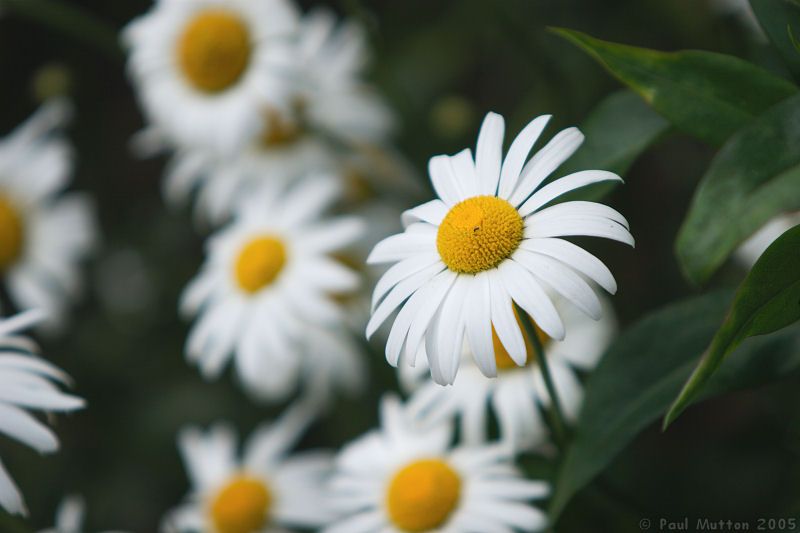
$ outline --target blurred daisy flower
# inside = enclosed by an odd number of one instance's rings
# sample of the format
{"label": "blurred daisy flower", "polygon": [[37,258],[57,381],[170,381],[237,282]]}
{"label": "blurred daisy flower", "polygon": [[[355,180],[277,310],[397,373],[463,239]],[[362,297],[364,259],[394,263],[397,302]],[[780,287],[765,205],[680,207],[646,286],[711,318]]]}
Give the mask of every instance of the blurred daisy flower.
{"label": "blurred daisy flower", "polygon": [[335,473],[330,484],[331,506],[341,514],[336,524],[321,530],[325,533],[421,532],[462,533],[481,531],[540,531],[546,527],[546,515],[529,503],[547,496],[550,490],[545,482],[525,479],[512,463],[509,449],[504,446],[452,447],[452,424],[444,423],[423,429],[414,422],[395,397],[387,397],[382,401],[381,428],[368,433],[345,447],[337,458]]}
{"label": "blurred daisy flower", "polygon": [[[332,360],[326,365],[319,364],[319,358],[346,354],[350,348],[337,349],[321,346],[322,330],[330,331],[329,338],[337,337],[345,324],[344,311],[332,296],[352,292],[359,286],[359,275],[330,256],[356,240],[365,228],[359,218],[348,216],[325,219],[320,215],[339,195],[338,183],[325,177],[304,179],[289,189],[266,187],[243,203],[234,222],[207,240],[207,258],[199,275],[189,284],[182,297],[181,310],[187,316],[199,316],[187,340],[186,351],[188,359],[198,365],[206,378],[213,378],[219,375],[229,359],[234,358],[239,377],[248,390],[261,398],[275,400],[287,397],[301,381],[317,384],[325,376],[333,378],[342,374],[324,370],[338,364],[353,367],[350,363]],[[309,328],[314,328],[317,334],[309,335]]]}
{"label": "blurred daisy flower", "polygon": [[[85,503],[82,497],[72,495],[64,499],[59,506],[56,512],[55,522],[54,527],[39,531],[39,533],[83,533],[84,529],[83,524],[85,512]],[[105,533],[120,533],[116,532],[108,531]]]}
{"label": "blurred daisy flower", "polygon": [[[293,41],[291,75],[287,75],[289,106],[283,108],[264,106],[253,107],[250,111],[259,122],[259,133],[233,154],[222,154],[198,148],[197,143],[180,143],[176,154],[167,171],[164,196],[174,204],[184,201],[196,190],[198,215],[216,224],[230,216],[239,198],[248,194],[265,180],[283,182],[296,179],[308,174],[336,169],[341,165],[341,158],[352,150],[375,150],[386,139],[392,123],[391,113],[374,91],[362,81],[362,72],[366,62],[366,42],[361,28],[350,21],[339,25],[331,12],[317,9],[303,18]],[[145,153],[164,143],[156,136],[150,140],[146,135],[141,138]]]}
{"label": "blurred daisy flower", "polygon": [[26,122],[0,141],[0,275],[15,306],[22,309],[40,308],[46,311],[48,318],[44,325],[54,327],[60,324],[69,300],[79,294],[82,285],[78,265],[93,248],[96,238],[96,229],[92,205],[86,197],[78,194],[60,195],[69,182],[72,165],[71,151],[65,140],[57,133],[70,115],[70,107],[65,101],[52,101],[44,106]]}
{"label": "blurred daisy flower", "polygon": [[796,225],[800,224],[800,212],[784,214],[776,217],[771,220],[755,233],[738,248],[735,254],[735,258],[739,263],[747,268],[751,268],[760,257],[773,242],[784,233]]}
{"label": "blurred daisy flower", "polygon": [[[462,368],[452,387],[440,387],[429,379],[429,370],[424,361],[413,367],[402,365],[399,370],[402,383],[407,390],[415,391],[408,402],[409,413],[426,424],[437,424],[448,417],[456,416],[460,419],[462,440],[469,444],[481,444],[487,440],[488,414],[491,410],[498,420],[501,438],[517,451],[540,449],[549,442],[548,431],[540,413],[540,407],[549,407],[550,400],[533,345],[525,332],[526,364],[520,368],[510,357],[494,331],[492,337],[498,374],[496,379],[487,380],[474,363],[466,345],[462,355]],[[603,297],[603,317],[598,321],[594,321],[558,296],[554,300],[570,334],[562,341],[553,340],[536,328],[565,415],[570,422],[576,419],[583,401],[583,389],[575,370],[586,372],[592,370],[612,338],[616,329],[614,314],[609,302]]]}
{"label": "blurred daisy flower", "polygon": [[[47,426],[29,414],[26,410],[37,410],[45,412],[67,412],[82,408],[85,402],[80,398],[60,392],[58,384],[69,384],[69,377],[57,368],[35,355],[38,347],[29,339],[19,333],[42,320],[44,313],[37,310],[31,310],[0,321],[0,432],[30,447],[43,454],[57,452],[59,445],[57,438]],[[0,507],[13,514],[27,514],[21,494],[0,461]]]}
{"label": "blurred daisy flower", "polygon": [[186,503],[169,514],[165,519],[163,530],[169,533],[212,531],[216,533],[285,533],[291,527],[314,528],[327,522],[331,517],[324,503],[324,483],[331,471],[333,459],[328,453],[315,451],[288,455],[310,420],[312,413],[307,404],[298,403],[289,408],[275,423],[257,428],[246,444],[240,459],[236,450],[236,438],[232,429],[226,425],[218,424],[204,433],[196,428],[183,429],[179,437],[179,448],[193,486]]}
{"label": "blurred daisy flower", "polygon": [[228,153],[239,150],[254,139],[262,126],[258,110],[278,109],[287,105],[288,70],[292,64],[292,44],[297,28],[297,15],[292,2],[280,0],[159,0],[149,13],[133,21],[124,31],[124,40],[130,51],[129,70],[148,118],[156,129],[169,143]]}
{"label": "blurred daisy flower", "polygon": [[493,331],[515,364],[523,367],[527,361],[525,342],[515,317],[513,303],[522,308],[548,337],[560,341],[566,337],[565,326],[547,291],[552,289],[596,321],[602,316],[601,302],[586,277],[613,294],[617,287],[611,272],[599,259],[562,237],[587,236],[608,238],[633,246],[634,242],[624,217],[614,209],[598,203],[582,201],[552,202],[570,191],[601,181],[622,181],[615,173],[597,170],[581,171],[547,183],[546,179],[582,144],[583,136],[575,127],[561,131],[528,161],[529,152],[551,117],[541,116],[529,123],[512,143],[506,157],[502,158],[504,123],[502,116],[489,112],[481,128],[474,161],[469,148],[453,156],[438,155],[430,160],[429,173],[439,198],[403,213],[404,232],[379,242],[367,260],[373,264],[395,263],[377,283],[373,295],[373,312],[366,332],[368,338],[399,308],[386,345],[386,359],[395,367],[402,352],[413,367],[418,359],[428,359],[434,381],[440,384],[453,384],[457,373],[465,338],[479,370],[489,378],[497,375]]}

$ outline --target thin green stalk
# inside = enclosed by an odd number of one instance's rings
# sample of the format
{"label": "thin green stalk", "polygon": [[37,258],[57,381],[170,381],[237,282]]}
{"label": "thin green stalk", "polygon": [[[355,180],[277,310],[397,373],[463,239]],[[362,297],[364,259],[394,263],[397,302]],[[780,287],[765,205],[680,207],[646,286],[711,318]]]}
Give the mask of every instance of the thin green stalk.
{"label": "thin green stalk", "polygon": [[20,16],[41,24],[56,31],[81,41],[92,46],[115,60],[124,58],[119,42],[116,29],[91,13],[68,2],[61,0],[0,0],[0,8],[8,10]]}
{"label": "thin green stalk", "polygon": [[526,317],[520,320],[527,336],[533,346],[536,353],[537,360],[550,400],[550,415],[553,434],[556,445],[562,450],[567,442],[567,426],[558,393],[553,380],[543,346],[537,334],[535,327],[531,318],[515,302],[515,306],[519,317]]}

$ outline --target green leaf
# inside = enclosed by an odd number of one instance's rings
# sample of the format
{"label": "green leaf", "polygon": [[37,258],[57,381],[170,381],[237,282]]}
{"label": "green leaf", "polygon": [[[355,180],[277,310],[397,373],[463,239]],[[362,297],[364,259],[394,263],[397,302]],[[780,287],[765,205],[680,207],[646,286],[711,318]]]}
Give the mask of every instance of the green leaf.
{"label": "green leaf", "polygon": [[664,428],[674,421],[700,392],[728,355],[748,337],[772,333],[800,320],[800,226],[796,226],[779,237],[761,256],[739,289],[731,311],[695,370],[672,405],[664,421]]}
{"label": "green leaf", "polygon": [[576,44],[595,58],[616,77],[636,92],[659,113],[681,131],[714,145],[719,145],[754,117],[770,107],[796,93],[797,89],[793,84],[745,61],[731,56],[703,51],[684,51],[668,53],[602,41],[573,30],[555,29],[556,32]]}
{"label": "green leaf", "polygon": [[705,282],[739,245],[772,218],[782,212],[800,209],[800,96],[796,96],[772,108],[732,137],[717,155],[699,185],[676,242],[676,251],[681,266],[688,279],[697,284]]}
{"label": "green leaf", "polygon": [[795,0],[750,0],[750,4],[759,22],[772,44],[777,50],[795,79],[800,80],[800,52],[798,52],[795,36],[800,32],[800,6]]}
{"label": "green leaf", "polygon": [[[574,438],[566,452],[557,477],[550,509],[552,520],[556,519],[574,495],[593,479],[645,428],[662,416],[692,370],[696,358],[708,344],[722,321],[732,296],[731,292],[723,291],[703,295],[662,309],[634,324],[614,342],[588,380],[583,408],[574,432]],[[735,356],[726,360],[702,394],[702,398],[775,380],[800,368],[800,328],[791,328],[775,335],[750,339],[740,347]]]}
{"label": "green leaf", "polygon": [[[601,169],[624,175],[639,155],[643,152],[668,130],[669,126],[668,122],[650,108],[635,94],[627,90],[620,90],[610,95],[595,108],[581,127],[586,139],[582,146],[560,169],[558,175],[563,175],[587,169]],[[613,188],[615,184],[605,182],[581,189],[578,193],[583,200],[599,200]]]}

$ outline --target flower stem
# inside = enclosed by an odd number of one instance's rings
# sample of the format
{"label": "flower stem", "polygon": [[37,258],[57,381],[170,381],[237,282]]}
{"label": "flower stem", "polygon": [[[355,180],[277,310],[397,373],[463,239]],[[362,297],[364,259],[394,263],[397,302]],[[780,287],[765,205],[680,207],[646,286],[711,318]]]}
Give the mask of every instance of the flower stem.
{"label": "flower stem", "polygon": [[537,360],[550,400],[550,407],[549,411],[550,417],[551,427],[556,445],[563,450],[567,440],[567,424],[563,412],[557,390],[550,371],[549,364],[545,355],[545,351],[532,320],[527,313],[523,310],[515,303],[516,310],[527,336],[534,348]]}

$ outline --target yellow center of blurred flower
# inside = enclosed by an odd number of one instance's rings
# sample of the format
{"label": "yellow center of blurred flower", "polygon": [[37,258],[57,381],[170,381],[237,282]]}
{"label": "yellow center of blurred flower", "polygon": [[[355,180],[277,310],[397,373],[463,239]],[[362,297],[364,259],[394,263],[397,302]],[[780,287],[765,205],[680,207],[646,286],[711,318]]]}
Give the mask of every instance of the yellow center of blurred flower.
{"label": "yellow center of blurred flower", "polygon": [[286,247],[279,238],[272,236],[262,236],[252,240],[244,246],[238,256],[235,266],[235,277],[241,289],[251,294],[260,290],[274,281],[280,273],[286,262]]}
{"label": "yellow center of blurred flower", "polygon": [[[492,337],[495,355],[497,369],[501,371],[506,370],[514,369],[519,367],[510,356],[497,335],[493,326],[492,329]],[[522,332],[526,349],[526,361],[525,366],[536,363],[536,352],[530,338],[522,324],[519,315],[514,308],[514,314],[516,318],[518,326]],[[542,347],[545,348],[551,339],[534,321],[534,327],[538,338]]]}
{"label": "yellow center of blurred flower", "polygon": [[524,222],[514,207],[505,200],[492,196],[477,196],[465,200],[452,207],[440,225],[437,236],[437,248],[442,260],[449,269],[458,273],[473,274],[494,268],[511,255],[517,248],[523,237]]}
{"label": "yellow center of blurred flower", "polygon": [[303,134],[303,129],[299,121],[291,119],[274,110],[268,110],[265,115],[264,129],[261,135],[261,143],[264,148],[270,148],[283,147],[295,143]]}
{"label": "yellow center of blurred flower", "polygon": [[178,43],[178,60],[183,73],[196,88],[204,92],[215,93],[227,89],[236,83],[247,68],[251,54],[251,43],[248,29],[245,23],[238,15],[223,9],[208,9],[198,13],[187,25]]}
{"label": "yellow center of blurred flower", "polygon": [[19,256],[22,250],[24,237],[22,219],[10,200],[0,194],[0,272],[5,270],[14,263]]}
{"label": "yellow center of blurred flower", "polygon": [[258,479],[246,476],[241,476],[232,479],[215,497],[211,506],[211,518],[217,533],[251,533],[259,531],[267,524],[272,498],[272,494],[264,482]]}
{"label": "yellow center of blurred flower", "polygon": [[399,470],[390,482],[387,495],[388,514],[393,524],[402,531],[413,533],[423,532],[436,529],[444,525],[458,504],[461,493],[461,480],[458,474],[444,461],[436,459],[428,459],[414,462]]}

